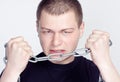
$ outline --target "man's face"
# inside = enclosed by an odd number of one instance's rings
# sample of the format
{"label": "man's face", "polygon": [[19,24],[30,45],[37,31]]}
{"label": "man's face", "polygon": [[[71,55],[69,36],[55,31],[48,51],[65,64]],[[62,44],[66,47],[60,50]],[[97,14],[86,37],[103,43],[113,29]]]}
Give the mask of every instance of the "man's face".
{"label": "man's face", "polygon": [[78,22],[76,20],[74,12],[68,12],[58,16],[56,15],[51,15],[47,13],[44,11],[42,11],[40,19],[38,22],[37,30],[39,35],[40,42],[43,49],[43,51],[46,55],[53,54],[58,54],[69,53],[73,51],[74,51],[77,46],[77,44],[81,35],[82,35],[83,31],[83,24],[80,25],[82,26],[78,26]]}

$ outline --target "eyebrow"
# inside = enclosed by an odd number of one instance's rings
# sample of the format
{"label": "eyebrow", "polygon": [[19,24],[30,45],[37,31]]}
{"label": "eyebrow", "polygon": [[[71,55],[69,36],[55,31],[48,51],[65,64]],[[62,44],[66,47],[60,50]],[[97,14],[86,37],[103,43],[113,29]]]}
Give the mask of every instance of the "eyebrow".
{"label": "eyebrow", "polygon": [[64,28],[66,29],[62,29],[65,30],[74,30],[74,28]]}
{"label": "eyebrow", "polygon": [[50,30],[52,29],[50,29],[45,27],[41,27],[41,29]]}
{"label": "eyebrow", "polygon": [[[62,31],[65,30],[70,30],[68,29],[73,30],[75,29],[73,28],[64,28],[66,29],[61,29]],[[45,27],[41,27],[41,29],[45,30],[43,29],[48,30],[53,30]]]}

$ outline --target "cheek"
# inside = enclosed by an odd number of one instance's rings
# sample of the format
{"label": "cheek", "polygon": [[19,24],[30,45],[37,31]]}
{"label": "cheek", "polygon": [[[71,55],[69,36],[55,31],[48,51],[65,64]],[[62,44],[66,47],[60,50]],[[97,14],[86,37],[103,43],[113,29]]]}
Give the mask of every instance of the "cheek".
{"label": "cheek", "polygon": [[78,43],[80,35],[79,36],[79,31],[78,31],[72,35],[71,36],[71,40],[70,41],[75,44]]}
{"label": "cheek", "polygon": [[71,39],[66,43],[71,46],[76,46],[79,40],[80,39],[74,37],[74,38]]}
{"label": "cheek", "polygon": [[43,51],[47,56],[49,54],[50,42],[44,39],[41,39],[41,46],[43,50]]}
{"label": "cheek", "polygon": [[68,38],[67,38],[65,42],[67,42],[64,44],[68,44],[66,46],[69,50],[73,50],[76,49],[79,39],[79,35],[75,35],[77,36],[74,35],[72,36],[71,36]]}
{"label": "cheek", "polygon": [[46,50],[49,49],[50,41],[50,39],[43,36],[38,37],[40,38],[40,42],[42,47],[44,51],[48,51]]}

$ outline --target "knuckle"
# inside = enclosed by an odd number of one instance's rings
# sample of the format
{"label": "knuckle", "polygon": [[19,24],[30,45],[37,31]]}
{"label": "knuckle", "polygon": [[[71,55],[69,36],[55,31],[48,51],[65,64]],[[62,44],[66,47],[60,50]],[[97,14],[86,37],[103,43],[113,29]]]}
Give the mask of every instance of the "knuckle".
{"label": "knuckle", "polygon": [[108,37],[111,35],[107,32],[102,32],[102,35],[104,35]]}
{"label": "knuckle", "polygon": [[14,41],[10,40],[6,43],[6,47],[10,47],[13,42]]}
{"label": "knuckle", "polygon": [[11,42],[11,47],[13,48],[17,48],[18,47],[18,43],[17,42],[13,42],[12,44]]}
{"label": "knuckle", "polygon": [[97,40],[96,42],[95,40],[93,43],[93,46],[97,46],[98,44]]}
{"label": "knuckle", "polygon": [[20,36],[19,35],[18,39],[24,40],[24,37]]}
{"label": "knuckle", "polygon": [[24,41],[24,44],[28,45],[27,41]]}
{"label": "knuckle", "polygon": [[105,34],[103,34],[101,38],[105,40],[109,39],[109,36]]}
{"label": "knuckle", "polygon": [[92,31],[93,33],[98,31],[99,30],[95,29]]}
{"label": "knuckle", "polygon": [[12,39],[20,39],[24,40],[24,37],[22,36],[18,36]]}
{"label": "knuckle", "polygon": [[23,52],[23,48],[19,47],[18,46],[18,50],[21,52]]}
{"label": "knuckle", "polygon": [[93,29],[92,34],[95,34],[96,32],[96,30],[94,30]]}

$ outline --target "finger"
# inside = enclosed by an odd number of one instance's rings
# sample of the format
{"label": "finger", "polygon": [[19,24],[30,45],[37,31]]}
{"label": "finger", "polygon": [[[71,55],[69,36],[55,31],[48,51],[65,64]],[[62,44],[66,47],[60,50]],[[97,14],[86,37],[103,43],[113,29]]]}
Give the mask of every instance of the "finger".
{"label": "finger", "polygon": [[29,47],[25,47],[24,50],[27,54],[28,55],[30,56],[28,57],[32,57],[33,56],[33,52],[31,48],[30,50]]}
{"label": "finger", "polygon": [[109,33],[102,31],[97,30],[93,31],[94,32],[90,35],[89,39],[96,38],[96,40],[103,39],[105,41],[109,41],[110,36]]}
{"label": "finger", "polygon": [[32,53],[32,50],[30,46],[27,46],[23,47],[24,50],[28,52],[31,51]]}
{"label": "finger", "polygon": [[11,38],[8,42],[6,46],[11,46],[12,43],[17,42],[23,41],[25,39],[23,37],[19,36],[20,37]]}
{"label": "finger", "polygon": [[110,36],[108,32],[103,31],[99,30],[94,30],[93,29],[92,34],[101,34],[99,35],[103,34],[107,36]]}
{"label": "finger", "polygon": [[[28,53],[33,51],[32,50],[32,49],[30,45],[25,41],[20,41],[22,42],[16,42],[15,48],[16,47],[17,48],[21,48]],[[15,44],[15,43],[14,42],[14,44]],[[31,53],[31,55],[32,55],[32,54]]]}
{"label": "finger", "polygon": [[16,36],[18,37],[11,38],[11,40],[20,39],[25,39],[21,36]]}
{"label": "finger", "polygon": [[26,47],[27,46],[31,48],[31,46],[29,46],[29,44],[25,41],[20,41],[22,42],[18,42],[18,45],[22,47]]}
{"label": "finger", "polygon": [[102,35],[96,34],[91,34],[89,37],[89,39],[96,38],[96,39],[100,37]]}
{"label": "finger", "polygon": [[91,48],[93,44],[96,40],[95,38],[93,39],[94,38],[90,39],[87,39],[85,46],[87,48]]}

